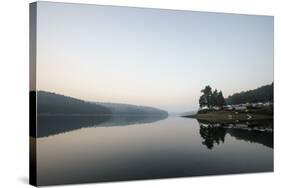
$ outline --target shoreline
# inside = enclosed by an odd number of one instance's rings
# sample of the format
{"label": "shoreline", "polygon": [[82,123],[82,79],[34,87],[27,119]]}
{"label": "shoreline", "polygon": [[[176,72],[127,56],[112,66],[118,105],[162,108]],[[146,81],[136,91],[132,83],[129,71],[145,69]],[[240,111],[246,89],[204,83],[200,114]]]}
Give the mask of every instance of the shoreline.
{"label": "shoreline", "polygon": [[197,114],[182,116],[180,117],[186,118],[190,118],[199,120],[208,121],[214,123],[227,123],[225,124],[232,123],[260,121],[273,120],[273,115],[261,114],[243,113],[239,113],[235,111],[227,112],[229,111],[219,111],[215,112],[210,112],[202,114]]}

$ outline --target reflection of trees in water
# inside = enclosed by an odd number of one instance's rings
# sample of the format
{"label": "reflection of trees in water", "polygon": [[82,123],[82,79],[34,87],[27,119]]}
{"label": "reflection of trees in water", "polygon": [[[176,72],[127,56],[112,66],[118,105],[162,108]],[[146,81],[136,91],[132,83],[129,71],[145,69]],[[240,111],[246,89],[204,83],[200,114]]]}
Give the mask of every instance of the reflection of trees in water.
{"label": "reflection of trees in water", "polygon": [[[72,115],[38,115],[37,118],[37,137],[43,137],[53,135],[70,131],[78,129],[85,127],[89,127],[97,125],[107,121],[110,119],[110,116],[82,116],[76,115],[78,116]],[[36,135],[32,135],[30,136],[36,137]]]}
{"label": "reflection of trees in water", "polygon": [[137,124],[149,123],[161,120],[167,118],[167,116],[140,116],[132,115],[128,116],[124,115],[123,116],[101,115],[94,116],[80,115],[37,115],[37,136],[35,134],[35,133],[31,135],[32,137],[44,137],[58,134],[86,127],[102,127],[123,126]]}
{"label": "reflection of trees in water", "polygon": [[237,129],[228,129],[227,132],[230,135],[234,137],[239,140],[242,140],[247,141],[253,143],[259,143],[263,145],[268,147],[273,148],[273,132],[268,132],[252,131]]}
{"label": "reflection of trees in water", "polygon": [[166,115],[114,115],[109,117],[111,118],[107,121],[97,125],[95,126],[100,127],[105,127],[122,126],[138,124],[152,123],[166,118],[169,117]]}
{"label": "reflection of trees in water", "polygon": [[218,144],[223,143],[225,139],[226,132],[224,128],[220,127],[214,127],[213,125],[209,125],[205,126],[204,125],[200,125],[200,133],[201,137],[205,140],[201,143],[204,145],[209,149],[211,149],[213,148],[215,143]]}
{"label": "reflection of trees in water", "polygon": [[[220,124],[213,122],[198,120],[198,122],[200,126],[200,134],[204,141],[201,143],[204,145],[209,149],[213,148],[215,143],[217,144],[224,143],[226,133],[238,140],[242,140],[253,143],[258,143],[268,147],[273,148],[273,132],[271,131],[262,131],[260,130],[264,129],[261,124],[257,124],[257,122],[251,123],[246,124],[239,124],[240,127],[243,125],[242,128],[236,127],[238,126],[234,124],[230,126],[230,125],[225,124]],[[273,122],[266,122],[266,124],[262,124],[268,128],[273,126]]]}

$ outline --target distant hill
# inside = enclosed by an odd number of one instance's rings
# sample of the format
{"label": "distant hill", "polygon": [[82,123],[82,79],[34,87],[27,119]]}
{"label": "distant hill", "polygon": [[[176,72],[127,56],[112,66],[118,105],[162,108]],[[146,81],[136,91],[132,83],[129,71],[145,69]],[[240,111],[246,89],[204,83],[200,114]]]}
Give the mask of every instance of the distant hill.
{"label": "distant hill", "polygon": [[236,93],[226,98],[226,103],[231,105],[234,104],[239,104],[248,103],[267,102],[273,102],[273,83],[271,84],[260,87],[256,89],[245,91],[239,92],[241,93]]}
{"label": "distant hill", "polygon": [[154,107],[140,106],[128,104],[112,103],[102,103],[98,102],[95,104],[98,104],[107,108],[111,110],[111,112],[115,115],[125,115],[123,114],[130,115],[160,115],[167,116],[168,114],[166,111],[155,108]]}
{"label": "distant hill", "polygon": [[45,114],[112,114],[112,112],[107,108],[103,106],[93,103],[88,102],[74,98],[62,95],[44,91],[38,91],[37,94],[37,112],[40,114],[44,113]]}
{"label": "distant hill", "polygon": [[37,112],[40,114],[91,114],[96,115],[94,114],[101,115],[99,114],[108,115],[146,115],[144,116],[152,115],[156,115],[167,116],[168,114],[166,111],[151,107],[144,106],[140,106],[128,104],[110,103],[90,102],[58,94],[44,91],[37,91]]}

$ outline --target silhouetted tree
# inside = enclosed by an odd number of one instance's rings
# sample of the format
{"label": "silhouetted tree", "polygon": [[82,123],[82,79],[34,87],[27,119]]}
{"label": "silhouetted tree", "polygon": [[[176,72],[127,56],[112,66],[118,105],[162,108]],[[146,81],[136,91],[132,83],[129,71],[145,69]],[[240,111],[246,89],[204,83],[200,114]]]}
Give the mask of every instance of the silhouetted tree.
{"label": "silhouetted tree", "polygon": [[210,101],[210,105],[213,106],[217,106],[218,100],[218,93],[216,88],[212,94],[211,93]]}
{"label": "silhouetted tree", "polygon": [[213,93],[212,90],[213,89],[209,86],[206,86],[205,88],[200,91],[204,94],[202,94],[199,99],[199,104],[201,108],[205,106],[209,107],[208,108],[216,106],[219,107],[221,107],[226,104],[225,100],[221,91],[219,93],[216,88]]}
{"label": "silhouetted tree", "polygon": [[217,106],[221,107],[226,104],[226,102],[223,96],[222,91],[220,91],[217,96]]}
{"label": "silhouetted tree", "polygon": [[200,108],[201,108],[208,105],[206,97],[203,95],[201,97],[200,95],[199,102]]}
{"label": "silhouetted tree", "polygon": [[207,86],[203,89],[200,91],[204,94],[200,97],[199,101],[199,104],[201,107],[206,106],[210,107],[211,105],[212,89],[209,85]]}

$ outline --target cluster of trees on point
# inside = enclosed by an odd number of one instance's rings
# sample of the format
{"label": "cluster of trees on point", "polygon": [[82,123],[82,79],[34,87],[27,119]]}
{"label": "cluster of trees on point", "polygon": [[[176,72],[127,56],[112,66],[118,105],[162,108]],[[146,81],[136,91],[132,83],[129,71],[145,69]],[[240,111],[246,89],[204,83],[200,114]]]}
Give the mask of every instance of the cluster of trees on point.
{"label": "cluster of trees on point", "polygon": [[273,102],[273,83],[271,83],[271,84],[260,87],[256,89],[247,91],[243,91],[239,93],[236,93],[230,96],[226,99],[227,104],[233,105],[236,104],[254,103],[261,102]]}
{"label": "cluster of trees on point", "polygon": [[223,96],[222,91],[217,92],[216,88],[213,92],[212,89],[209,85],[205,87],[205,88],[201,90],[202,95],[200,96],[199,101],[200,108],[205,107],[205,106],[209,108],[216,107],[221,107],[227,104],[230,105],[242,104],[251,103],[255,103],[264,102],[262,103],[269,102],[273,102],[273,98],[274,92],[273,87],[274,83],[270,83],[272,84],[265,85],[253,90],[243,91],[239,93],[236,93],[230,96],[225,99]]}
{"label": "cluster of trees on point", "polygon": [[223,96],[223,95],[222,91],[218,91],[216,88],[213,92],[212,89],[209,85],[202,89],[201,91],[202,95],[200,96],[199,101],[200,108],[207,106],[208,108],[215,107],[221,107],[226,104],[226,102]]}

